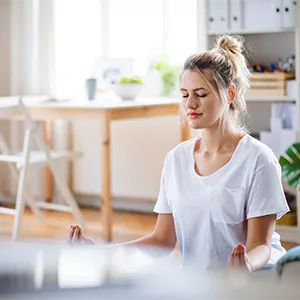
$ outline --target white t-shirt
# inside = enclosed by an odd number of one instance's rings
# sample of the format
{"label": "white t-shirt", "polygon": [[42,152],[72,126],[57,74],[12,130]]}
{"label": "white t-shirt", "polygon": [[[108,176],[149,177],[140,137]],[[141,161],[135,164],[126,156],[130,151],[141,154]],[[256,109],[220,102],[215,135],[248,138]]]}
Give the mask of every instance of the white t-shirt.
{"label": "white t-shirt", "polygon": [[[246,244],[247,232],[247,219],[276,213],[278,219],[289,210],[281,184],[281,169],[275,154],[265,145],[247,134],[239,142],[229,162],[214,173],[207,176],[199,176],[196,172],[194,167],[195,163],[193,154],[195,145],[199,137],[184,142],[174,148],[166,156],[162,173],[160,190],[157,202],[153,211],[160,214],[171,213],[174,219],[177,240],[183,259],[183,264],[189,262],[196,262],[203,270],[221,268],[227,266],[232,250],[239,243]],[[285,252],[280,243],[279,235],[274,231],[272,239],[272,247],[271,258],[268,265],[273,265]]]}

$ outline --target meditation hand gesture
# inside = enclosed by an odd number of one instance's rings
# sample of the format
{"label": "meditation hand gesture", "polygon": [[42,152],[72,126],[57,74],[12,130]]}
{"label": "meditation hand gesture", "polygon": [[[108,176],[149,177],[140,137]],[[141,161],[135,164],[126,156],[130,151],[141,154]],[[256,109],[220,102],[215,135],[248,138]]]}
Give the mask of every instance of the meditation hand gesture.
{"label": "meditation hand gesture", "polygon": [[84,236],[83,233],[82,228],[78,225],[70,225],[69,229],[65,238],[65,240],[68,244],[73,246],[82,245],[93,245],[95,244],[93,240],[89,238]]}
{"label": "meditation hand gesture", "polygon": [[229,267],[236,270],[245,271],[251,272],[251,266],[250,261],[246,252],[245,246],[243,244],[239,244],[233,249],[229,262]]}

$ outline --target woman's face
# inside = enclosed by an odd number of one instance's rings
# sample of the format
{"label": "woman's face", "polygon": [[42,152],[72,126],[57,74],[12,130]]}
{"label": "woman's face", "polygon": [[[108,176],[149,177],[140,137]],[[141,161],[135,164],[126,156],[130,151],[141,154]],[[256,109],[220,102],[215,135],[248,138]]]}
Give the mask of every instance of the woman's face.
{"label": "woman's face", "polygon": [[180,84],[180,88],[182,96],[182,103],[190,125],[191,129],[202,129],[211,127],[214,125],[218,124],[221,114],[222,108],[221,99],[215,95],[203,77],[203,75],[197,72],[185,70],[182,75]]}

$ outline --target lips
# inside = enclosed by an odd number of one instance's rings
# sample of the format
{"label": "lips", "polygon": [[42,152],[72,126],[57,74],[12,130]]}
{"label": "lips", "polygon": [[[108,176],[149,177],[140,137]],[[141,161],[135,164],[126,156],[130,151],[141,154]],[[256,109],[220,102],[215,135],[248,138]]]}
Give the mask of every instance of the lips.
{"label": "lips", "polygon": [[203,113],[196,113],[192,112],[194,113],[189,113],[188,115],[190,119],[195,119],[203,115]]}

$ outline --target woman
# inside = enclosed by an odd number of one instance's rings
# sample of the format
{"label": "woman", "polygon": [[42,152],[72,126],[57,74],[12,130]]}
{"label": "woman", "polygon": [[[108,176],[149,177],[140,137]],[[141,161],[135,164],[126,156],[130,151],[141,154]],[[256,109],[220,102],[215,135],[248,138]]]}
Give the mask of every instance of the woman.
{"label": "woman", "polygon": [[[272,151],[265,145],[248,135],[238,124],[238,115],[246,110],[245,97],[249,73],[243,53],[243,43],[237,38],[225,35],[219,38],[215,47],[211,50],[189,57],[185,63],[180,80],[183,107],[191,128],[201,130],[201,136],[189,140],[178,145],[167,154],[162,172],[160,192],[154,210],[158,215],[154,233],[127,244],[134,245],[152,245],[172,248],[178,243],[183,259],[183,263],[195,261],[205,269],[223,268],[228,265],[237,268],[245,269],[251,272],[273,265],[285,252],[280,243],[279,236],[274,230],[276,220],[289,211],[281,184],[281,171],[278,161]],[[71,227],[67,237],[68,242],[91,242],[83,236],[80,227]]]}

